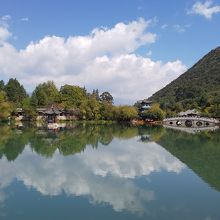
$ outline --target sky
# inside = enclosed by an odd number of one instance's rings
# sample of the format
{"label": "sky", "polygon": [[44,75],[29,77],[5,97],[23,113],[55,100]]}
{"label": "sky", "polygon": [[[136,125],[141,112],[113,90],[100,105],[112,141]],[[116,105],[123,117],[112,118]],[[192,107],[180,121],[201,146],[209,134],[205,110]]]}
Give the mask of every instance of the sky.
{"label": "sky", "polygon": [[154,93],[178,77],[211,50],[219,46],[220,36],[220,0],[85,0],[0,0],[0,78],[7,83],[9,78],[17,78],[30,94],[38,84],[52,79],[59,88],[65,84],[84,86],[90,91],[98,88],[100,92],[109,91],[113,96],[117,104],[132,104],[138,100],[149,97]]}

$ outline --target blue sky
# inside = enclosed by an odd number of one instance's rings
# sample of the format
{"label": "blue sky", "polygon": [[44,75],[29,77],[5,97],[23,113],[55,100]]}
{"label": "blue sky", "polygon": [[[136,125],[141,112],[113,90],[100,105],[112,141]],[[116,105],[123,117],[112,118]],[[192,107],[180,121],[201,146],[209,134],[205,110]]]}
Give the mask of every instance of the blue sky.
{"label": "blue sky", "polygon": [[[101,90],[108,89],[120,100],[128,101],[149,96],[158,89],[180,75],[182,71],[191,66],[204,55],[212,49],[219,46],[220,32],[220,0],[201,0],[196,1],[192,0],[113,0],[64,0],[60,1],[44,0],[0,0],[0,13],[1,21],[0,25],[9,33],[2,41],[3,46],[0,49],[0,56],[3,60],[0,64],[0,78],[7,80],[10,77],[16,77],[22,81],[28,90],[32,90],[36,85],[36,81],[28,83],[27,78],[34,77],[38,77],[40,82],[46,79],[57,81],[58,86],[63,83],[70,82],[68,77],[59,80],[53,70],[44,69],[48,72],[48,77],[42,77],[43,73],[38,76],[35,72],[31,70],[37,66],[30,62],[30,65],[22,69],[18,63],[11,64],[26,73],[24,75],[5,66],[3,63],[5,55],[23,57],[22,50],[28,53],[27,47],[31,44],[35,46],[31,54],[25,54],[26,59],[32,61],[38,58],[38,62],[48,59],[48,66],[53,64],[50,58],[51,55],[39,52],[38,46],[45,49],[45,44],[39,42],[47,36],[55,36],[64,40],[63,46],[66,48],[65,42],[69,37],[76,38],[82,36],[92,36],[91,31],[95,29],[106,31],[111,30],[112,36],[104,40],[100,31],[95,43],[100,45],[109,43],[113,49],[117,43],[117,50],[106,49],[100,53],[93,52],[92,60],[85,59],[84,64],[107,56],[109,62],[113,65],[118,62],[117,58],[124,56],[123,63],[126,55],[134,55],[136,60],[133,62],[142,62],[143,69],[138,72],[136,77],[135,73],[130,73],[121,66],[114,69],[120,73],[118,79],[116,74],[112,73],[105,68],[108,72],[102,71],[97,76],[102,75],[102,79],[99,84],[87,79],[91,77],[86,72],[76,65],[72,66],[74,74],[73,84],[85,85],[88,89],[92,89],[93,85]],[[154,87],[146,91],[143,89],[133,97],[132,88],[139,87],[138,81],[131,89],[131,98],[119,96],[124,90],[118,86],[114,85],[114,82],[130,78],[125,76],[126,71],[134,77],[140,79],[145,72],[144,68],[149,69],[148,66],[156,65],[154,69],[145,71],[156,71],[157,77]],[[128,48],[119,48],[118,45],[123,43],[122,39],[112,45],[112,41],[117,41],[114,33],[121,30],[115,28],[117,24],[132,25],[133,22],[141,23],[140,18],[145,21],[144,30],[136,35]],[[181,61],[182,69],[178,65],[179,70],[173,74],[171,70],[167,70],[167,66],[172,65],[176,61]],[[60,76],[69,76],[69,64],[63,59],[66,69],[60,72]],[[150,33],[154,35],[153,39],[141,42],[145,33]],[[11,55],[12,51],[9,52],[7,45],[13,47],[17,54]],[[88,66],[88,69],[100,71],[100,65],[94,67]],[[85,83],[77,78],[80,74],[86,79]],[[49,49],[54,47],[52,43],[55,39],[50,38]],[[168,80],[164,80],[163,71],[167,71]],[[160,79],[165,83],[160,83],[159,73],[163,75]],[[153,62],[145,64],[148,58]],[[150,72],[148,77],[152,77],[153,72]],[[43,71],[46,64],[39,71]],[[0,44],[1,42],[1,31],[0,33]],[[106,63],[106,60],[100,60]],[[114,75],[112,78],[108,75]],[[59,56],[63,55],[58,52]],[[133,65],[130,69],[135,68]],[[6,61],[10,63],[10,59]],[[125,44],[128,43],[125,39]],[[148,78],[146,75],[146,82]]]}

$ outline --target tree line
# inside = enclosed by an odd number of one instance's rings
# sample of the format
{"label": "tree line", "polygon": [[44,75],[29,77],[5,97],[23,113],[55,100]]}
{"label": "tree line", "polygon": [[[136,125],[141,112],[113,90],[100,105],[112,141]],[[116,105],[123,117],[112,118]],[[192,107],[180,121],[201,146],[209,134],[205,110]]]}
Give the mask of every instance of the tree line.
{"label": "tree line", "polygon": [[90,93],[84,88],[78,86],[72,85],[64,85],[58,90],[56,86],[53,81],[48,81],[37,85],[31,95],[28,95],[23,85],[22,86],[16,78],[10,78],[6,85],[2,79],[0,82],[0,120],[6,120],[15,112],[17,108],[22,108],[24,112],[26,118],[32,120],[36,119],[37,113],[37,108],[43,107],[47,107],[54,104],[60,108],[67,111],[71,111],[76,114],[78,119],[83,120],[105,120],[124,121],[128,121],[138,117],[138,111],[135,107],[126,105],[122,105],[118,106],[114,105],[114,100],[111,94],[107,91],[100,94],[98,89],[94,90]]}

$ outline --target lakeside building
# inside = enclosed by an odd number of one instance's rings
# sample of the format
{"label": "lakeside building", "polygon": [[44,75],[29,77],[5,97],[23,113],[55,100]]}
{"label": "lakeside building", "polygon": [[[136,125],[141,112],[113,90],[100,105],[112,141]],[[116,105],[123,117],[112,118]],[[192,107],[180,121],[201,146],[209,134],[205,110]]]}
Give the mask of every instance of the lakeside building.
{"label": "lakeside building", "polygon": [[[69,109],[64,109],[54,104],[47,107],[37,108],[36,111],[37,114],[36,119],[38,121],[42,120],[47,122],[48,123],[54,123],[58,121],[77,120],[79,116],[80,113],[78,109],[73,109],[75,108]],[[21,121],[26,119],[25,112],[22,108],[17,108],[13,114],[11,115],[14,116],[16,121]]]}
{"label": "lakeside building", "polygon": [[186,110],[188,111],[178,113],[178,116],[181,117],[199,117],[200,115],[200,113],[195,109],[191,109],[193,110]]}
{"label": "lakeside building", "polygon": [[153,103],[153,102],[147,99],[145,99],[137,101],[136,105],[139,111],[142,112],[151,108]]}
{"label": "lakeside building", "polygon": [[14,116],[16,121],[20,121],[23,120],[24,116],[24,110],[21,108],[17,108],[12,114],[12,116]]}

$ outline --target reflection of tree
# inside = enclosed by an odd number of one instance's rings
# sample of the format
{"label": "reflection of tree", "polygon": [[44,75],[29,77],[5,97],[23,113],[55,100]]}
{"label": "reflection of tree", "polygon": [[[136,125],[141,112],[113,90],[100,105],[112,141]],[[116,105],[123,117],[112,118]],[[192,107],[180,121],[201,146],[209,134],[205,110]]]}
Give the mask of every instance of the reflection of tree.
{"label": "reflection of tree", "polygon": [[32,127],[22,129],[22,131],[12,128],[8,126],[1,126],[0,129],[1,136],[0,137],[0,156],[5,155],[8,160],[15,160],[18,155],[23,151],[25,145],[29,143],[31,148],[37,153],[43,156],[48,157],[52,157],[55,151],[58,150],[61,154],[65,155],[69,155],[77,153],[84,151],[87,146],[91,146],[93,148],[98,148],[99,143],[103,145],[107,145],[115,138],[125,139],[132,138],[139,135],[150,135],[150,140],[158,140],[163,133],[164,133],[164,129],[160,127],[136,127],[130,126],[123,124],[102,125],[86,124],[82,124],[78,123],[74,128],[70,128],[62,131],[56,131],[40,130],[36,128]]}
{"label": "reflection of tree", "polygon": [[114,137],[113,134],[113,127],[111,126],[106,126],[106,128],[103,126],[101,126],[99,130],[100,136],[99,140],[101,144],[106,145],[110,144]]}
{"label": "reflection of tree", "polygon": [[32,134],[29,140],[30,142],[30,146],[34,151],[43,156],[50,157],[53,155],[57,147],[56,148],[56,144],[57,138],[55,134],[50,132],[43,132],[39,133],[35,130],[33,130]]}
{"label": "reflection of tree", "polygon": [[22,153],[22,152],[24,148],[26,143],[27,143],[24,137],[22,138],[17,138],[17,135],[13,135],[7,142],[5,146],[4,155],[5,153],[5,155],[9,161],[15,160],[20,153]]}
{"label": "reflection of tree", "polygon": [[29,137],[29,133],[21,133],[17,131],[19,130],[13,129],[9,128],[11,127],[5,126],[1,126],[0,129],[0,135],[1,133],[0,140],[0,155],[3,156],[4,154],[9,161],[15,160],[20,153],[22,153],[23,150],[25,146],[28,142]]}
{"label": "reflection of tree", "polygon": [[121,125],[119,130],[118,126],[114,131],[114,136],[118,138],[125,139],[132,138],[139,135],[139,131],[137,127],[129,126],[125,124],[126,125]]}
{"label": "reflection of tree", "polygon": [[100,142],[103,145],[108,145],[112,141],[114,137],[121,138],[125,139],[134,137],[138,135],[140,129],[136,127],[132,127],[125,125],[114,124],[106,126],[106,125],[83,124],[79,124],[71,129],[71,128],[61,131],[55,131],[41,130],[32,127],[23,129],[22,131],[16,130],[18,129],[13,129],[8,126],[1,126],[0,129],[1,134],[0,141],[0,156],[5,155],[8,160],[15,160],[18,155],[22,152],[25,146],[29,143],[31,148],[37,153],[43,156],[48,157],[52,157],[55,151],[58,150],[61,154],[65,155],[69,155],[81,152],[89,145],[93,147],[93,148],[97,148]]}
{"label": "reflection of tree", "polygon": [[157,142],[156,141],[160,139],[160,137],[164,134],[165,130],[162,126],[143,126],[138,128],[139,130],[139,136],[140,134],[142,138],[145,137],[146,137],[146,134],[149,138],[149,140],[153,141]]}
{"label": "reflection of tree", "polygon": [[175,131],[167,129],[163,135],[158,142],[161,145],[165,148],[184,163],[195,172],[203,179],[213,187],[220,191],[220,174],[219,170],[220,166],[220,130],[212,133],[206,132],[208,133],[200,133],[195,135],[191,134],[188,134],[184,132]]}
{"label": "reflection of tree", "polygon": [[66,130],[66,131],[62,133],[58,133],[58,137],[59,141],[58,140],[57,146],[62,154],[67,155],[68,155],[83,151],[86,147],[87,145],[91,145],[93,148],[97,148],[99,143],[104,144],[102,145],[107,145],[112,141],[114,137],[125,138],[133,137],[137,135],[138,133],[138,129],[134,127],[121,126],[117,124],[113,125],[79,125],[75,128],[71,130]]}
{"label": "reflection of tree", "polygon": [[76,132],[66,131],[68,132],[64,132],[60,134],[59,133],[59,138],[57,144],[56,142],[56,147],[58,147],[61,154],[62,153],[64,155],[69,155],[74,154],[80,152],[84,150],[86,146],[86,142],[84,138],[78,134],[78,132],[74,133]]}
{"label": "reflection of tree", "polygon": [[12,133],[12,130],[7,126],[0,126],[0,135],[1,133],[0,138],[0,153],[1,157],[4,155],[5,145],[10,137],[11,137]]}

